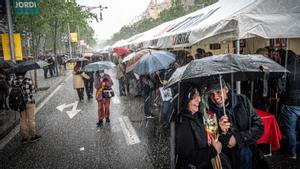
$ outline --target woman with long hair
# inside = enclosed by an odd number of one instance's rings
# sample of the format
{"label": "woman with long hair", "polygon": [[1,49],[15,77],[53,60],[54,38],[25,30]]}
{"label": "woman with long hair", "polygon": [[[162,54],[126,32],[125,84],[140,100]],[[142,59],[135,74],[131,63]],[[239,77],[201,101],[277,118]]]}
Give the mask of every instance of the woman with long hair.
{"label": "woman with long hair", "polygon": [[175,137],[176,145],[176,153],[178,156],[176,167],[178,169],[187,169],[191,168],[202,169],[211,169],[216,168],[213,160],[221,153],[222,147],[221,143],[217,140],[210,142],[207,131],[206,130],[206,126],[204,125],[203,116],[199,109],[201,100],[200,94],[197,88],[193,87],[190,87],[187,92],[182,99],[185,103],[184,107],[180,113],[178,122],[176,124],[176,139]]}

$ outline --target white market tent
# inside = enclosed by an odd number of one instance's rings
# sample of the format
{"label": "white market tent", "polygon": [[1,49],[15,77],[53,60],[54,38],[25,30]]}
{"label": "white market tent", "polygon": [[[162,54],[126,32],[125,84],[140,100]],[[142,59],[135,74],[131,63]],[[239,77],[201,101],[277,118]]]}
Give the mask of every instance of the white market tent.
{"label": "white market tent", "polygon": [[187,47],[199,42],[210,43],[220,42],[224,40],[232,40],[256,37],[261,37],[266,39],[281,38],[300,38],[300,0],[222,0],[214,4],[187,15],[165,23],[158,26],[143,33],[133,36],[120,45],[129,45],[143,43],[144,47],[153,46],[160,48]]}

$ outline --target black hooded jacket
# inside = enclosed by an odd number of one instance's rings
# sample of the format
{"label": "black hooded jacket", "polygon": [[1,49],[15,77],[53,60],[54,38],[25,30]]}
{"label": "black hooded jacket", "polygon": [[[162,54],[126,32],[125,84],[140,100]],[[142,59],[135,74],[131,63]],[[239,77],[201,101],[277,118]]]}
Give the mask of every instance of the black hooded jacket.
{"label": "black hooded jacket", "polygon": [[202,115],[198,112],[192,115],[190,111],[186,110],[180,114],[180,119],[176,126],[176,153],[178,157],[176,168],[181,169],[189,168],[189,165],[193,165],[198,169],[206,169],[211,168],[211,159],[217,155],[217,152],[214,147],[208,145],[207,140],[207,135],[203,124]]}
{"label": "black hooded jacket", "polygon": [[[256,150],[256,142],[262,135],[264,131],[264,127],[260,117],[257,114],[255,109],[252,105],[248,98],[244,95],[238,95],[231,91],[228,91],[228,97],[229,101],[226,105],[225,110],[228,116],[231,123],[231,130],[227,135],[220,134],[219,139],[223,146],[222,151],[230,160],[231,165],[233,169],[240,169],[240,149],[245,147],[249,147],[255,154]],[[210,111],[216,113],[218,121],[222,115],[223,117],[223,108],[216,106],[210,99],[208,100]],[[232,134],[236,138],[237,146],[230,148],[226,147]]]}
{"label": "black hooded jacket", "polygon": [[[232,134],[235,136],[237,143],[238,148],[242,148],[246,146],[255,145],[257,140],[263,135],[264,130],[264,126],[261,120],[261,119],[256,112],[248,98],[244,95],[240,94],[238,95],[231,91],[229,91],[228,94],[229,103],[227,104],[225,109],[231,123],[232,124],[231,129]],[[224,108],[216,106],[209,98],[209,107],[212,112],[216,113],[218,119],[218,121],[222,115],[223,117],[223,109]],[[227,143],[222,143],[222,145],[228,145],[228,141]]]}
{"label": "black hooded jacket", "polygon": [[285,90],[285,92],[283,96],[283,104],[290,106],[300,106],[300,62],[298,58],[293,54],[292,53],[291,55],[289,51],[287,62],[287,69],[292,73],[287,74]]}

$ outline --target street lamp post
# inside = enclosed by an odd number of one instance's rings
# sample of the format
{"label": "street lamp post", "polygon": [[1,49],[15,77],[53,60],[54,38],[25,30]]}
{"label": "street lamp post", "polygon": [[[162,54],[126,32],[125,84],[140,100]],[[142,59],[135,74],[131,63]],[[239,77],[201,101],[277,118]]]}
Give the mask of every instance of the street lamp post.
{"label": "street lamp post", "polygon": [[67,23],[68,35],[69,51],[69,57],[72,58],[74,58],[72,56],[72,52],[71,39],[70,27],[69,23]]}
{"label": "street lamp post", "polygon": [[7,17],[8,22],[9,36],[10,49],[11,59],[14,63],[15,61],[15,56],[14,45],[13,30],[13,26],[11,12],[10,4],[10,0],[5,0],[6,5]]}

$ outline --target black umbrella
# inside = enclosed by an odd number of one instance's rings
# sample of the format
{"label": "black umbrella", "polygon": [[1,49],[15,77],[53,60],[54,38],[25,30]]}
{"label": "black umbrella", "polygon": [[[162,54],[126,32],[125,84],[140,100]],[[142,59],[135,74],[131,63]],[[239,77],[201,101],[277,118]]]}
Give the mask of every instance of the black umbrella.
{"label": "black umbrella", "polygon": [[8,61],[0,60],[0,68],[3,69],[7,69],[12,68],[16,66],[16,63],[12,62],[13,61]]}
{"label": "black umbrella", "polygon": [[260,78],[263,78],[267,71],[270,77],[281,77],[285,72],[289,71],[274,61],[261,55],[246,55],[228,54],[224,55],[217,55],[191,61],[189,64],[181,68],[177,69],[171,77],[168,82],[168,86],[171,86],[175,84],[180,81],[183,82],[192,82],[198,84],[202,84],[213,78],[217,78],[221,75],[227,81],[233,80],[234,81],[252,80]]}
{"label": "black umbrella", "polygon": [[30,70],[39,69],[43,68],[44,67],[49,65],[50,64],[46,62],[41,60],[33,61],[35,60],[27,60],[29,61],[20,62],[22,63],[17,64],[16,68],[16,72],[25,72]]}

